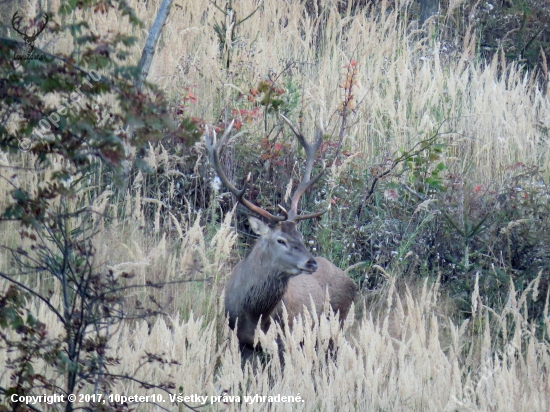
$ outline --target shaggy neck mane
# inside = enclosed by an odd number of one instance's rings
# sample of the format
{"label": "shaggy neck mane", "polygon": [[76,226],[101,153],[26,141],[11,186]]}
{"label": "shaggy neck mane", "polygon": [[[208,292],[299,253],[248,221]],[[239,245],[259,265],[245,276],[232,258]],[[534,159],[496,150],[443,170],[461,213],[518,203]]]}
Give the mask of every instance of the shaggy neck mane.
{"label": "shaggy neck mane", "polygon": [[260,239],[258,244],[253,249],[247,258],[247,264],[252,273],[254,273],[253,282],[250,283],[244,299],[243,308],[256,316],[264,315],[269,315],[282,298],[286,290],[288,284],[289,276],[279,269],[279,265],[272,253],[266,249],[266,244]]}

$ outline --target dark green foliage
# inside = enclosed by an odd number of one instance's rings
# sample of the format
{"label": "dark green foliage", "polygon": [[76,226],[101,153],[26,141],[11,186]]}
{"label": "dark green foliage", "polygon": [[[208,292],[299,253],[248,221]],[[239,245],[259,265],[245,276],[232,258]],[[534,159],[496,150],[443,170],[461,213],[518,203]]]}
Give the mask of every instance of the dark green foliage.
{"label": "dark green foliage", "polygon": [[[401,8],[401,17],[406,20],[406,24],[417,22],[420,27],[426,18],[439,8],[439,12],[431,20],[434,29],[433,38],[452,53],[469,33],[474,33],[479,38],[478,49],[479,56],[483,57],[490,61],[495,54],[502,50],[508,62],[518,62],[529,70],[539,70],[548,82],[548,70],[546,59],[550,54],[550,8],[547,0],[466,0],[449,12],[449,6],[457,2],[445,1],[437,1],[433,10],[434,1],[428,0],[416,0],[407,8]],[[367,13],[375,16],[387,9],[401,7],[398,2],[375,0],[347,0],[338,2],[338,9],[341,15]],[[317,0],[307,0],[305,4],[308,14],[314,18],[323,14],[323,5]],[[426,4],[430,12],[426,13]]]}
{"label": "dark green foliage", "polygon": [[[124,61],[136,39],[116,33],[93,33],[84,21],[68,21],[76,8],[98,13],[113,8],[136,27],[140,24],[125,1],[65,1],[57,14],[51,13],[51,23],[45,29],[55,36],[74,36],[75,49],[69,55],[51,54],[35,48],[28,60],[14,57],[23,53],[23,43],[15,39],[0,38],[0,150],[15,153],[19,151],[33,153],[37,159],[34,165],[24,165],[43,179],[54,161],[62,165],[34,190],[17,176],[23,168],[16,168],[9,181],[12,187],[10,204],[0,214],[0,221],[15,220],[22,224],[20,234],[31,246],[26,250],[4,244],[0,246],[11,253],[13,263],[10,272],[0,272],[0,277],[12,284],[0,299],[0,345],[10,353],[11,387],[0,389],[3,394],[34,395],[45,391],[69,394],[87,386],[106,393],[117,380],[133,377],[111,375],[108,368],[119,360],[106,356],[112,334],[121,320],[158,315],[163,309],[152,299],[152,307],[125,308],[123,296],[132,275],[124,274],[116,277],[94,261],[94,251],[91,240],[97,229],[83,189],[102,178],[103,186],[94,189],[102,193],[106,184],[124,184],[133,167],[126,160],[128,147],[139,149],[144,145],[166,139],[186,145],[195,142],[199,134],[194,122],[182,116],[175,119],[161,91],[149,84],[140,91],[134,85],[138,70]],[[54,335],[47,331],[53,326],[42,323],[31,314],[30,298],[43,302],[64,331]],[[162,357],[150,353],[142,362],[166,362]],[[48,372],[34,371],[33,366],[41,360],[46,363]],[[119,410],[128,406],[103,404],[101,410]],[[166,390],[172,384],[161,382],[144,384]],[[73,402],[65,402],[62,407],[68,411],[74,410]],[[163,285],[132,285],[131,287],[159,287]],[[9,405],[14,410],[21,410],[20,404]]]}
{"label": "dark green foliage", "polygon": [[524,63],[528,69],[541,68],[543,63],[541,52],[550,55],[550,9],[546,0],[511,0],[509,1],[487,1],[481,2],[477,10],[476,24],[480,35],[480,52],[485,55],[494,53],[501,47],[507,58]]}
{"label": "dark green foliage", "polygon": [[[161,138],[168,137],[184,143],[193,143],[199,136],[194,124],[187,119],[175,122],[161,92],[149,84],[145,92],[140,92],[134,87],[135,67],[125,66],[122,59],[127,55],[126,48],[134,43],[135,39],[118,34],[110,36],[100,36],[86,30],[86,24],[71,24],[69,28],[78,27],[76,41],[80,47],[68,55],[51,55],[36,49],[33,53],[46,55],[45,60],[14,60],[14,56],[21,53],[21,43],[14,40],[2,38],[0,46],[0,77],[2,81],[2,92],[0,96],[0,122],[5,125],[13,118],[21,119],[14,131],[10,133],[4,127],[0,136],[0,149],[12,152],[17,151],[23,141],[30,139],[29,151],[39,156],[39,166],[43,167],[49,164],[53,155],[59,155],[68,161],[57,176],[58,180],[36,194],[22,194],[23,188],[15,188],[14,207],[10,207],[5,218],[20,218],[26,223],[39,222],[50,200],[62,194],[69,195],[63,181],[84,171],[91,163],[101,160],[115,171],[114,177],[124,172],[125,145],[140,147],[145,143],[157,141]],[[125,2],[111,2],[108,7],[118,6],[123,15],[133,16]],[[82,2],[64,4],[60,13],[70,12],[76,6],[85,7]],[[55,105],[47,104],[47,100],[53,93],[59,98],[60,103]],[[104,6],[106,2],[84,2],[89,5]],[[55,27],[58,35],[63,32],[64,26]],[[133,133],[129,133],[128,125],[133,125]],[[109,75],[100,75],[105,70]]]}

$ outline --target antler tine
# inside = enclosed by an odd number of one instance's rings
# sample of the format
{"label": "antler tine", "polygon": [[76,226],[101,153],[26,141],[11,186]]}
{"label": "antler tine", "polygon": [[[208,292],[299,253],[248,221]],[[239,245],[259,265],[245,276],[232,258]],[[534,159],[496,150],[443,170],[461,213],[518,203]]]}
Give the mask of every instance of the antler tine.
{"label": "antler tine", "polygon": [[283,207],[284,206],[278,205],[278,207],[283,214],[283,215],[285,218],[285,220],[288,220],[288,214],[287,210]]}
{"label": "antler tine", "polygon": [[250,174],[248,175],[243,189],[237,189],[229,179],[223,170],[220,160],[219,154],[221,147],[223,147],[229,135],[234,123],[234,119],[227,128],[221,138],[217,141],[215,132],[213,132],[214,136],[212,145],[208,136],[208,129],[204,136],[206,146],[209,153],[212,164],[219,178],[226,187],[237,199],[241,204],[251,211],[263,217],[273,223],[286,220],[287,216],[277,216],[273,215],[266,210],[259,207],[244,198],[246,187],[250,178]]}
{"label": "antler tine", "polygon": [[327,211],[323,210],[311,214],[299,216],[297,210],[299,200],[306,190],[318,181],[324,173],[325,166],[317,176],[312,179],[310,178],[315,160],[316,154],[322,142],[323,132],[321,127],[318,128],[316,132],[316,140],[312,143],[308,143],[304,137],[292,124],[284,115],[280,115],[289,126],[297,138],[304,149],[306,154],[306,164],[303,178],[292,197],[291,202],[291,208],[289,214],[289,221],[295,221],[304,220],[320,216]]}
{"label": "antler tine", "polygon": [[304,215],[298,215],[294,217],[293,221],[298,222],[296,221],[306,220],[318,217],[322,215],[327,212],[327,209],[323,209],[316,212],[310,214]]}

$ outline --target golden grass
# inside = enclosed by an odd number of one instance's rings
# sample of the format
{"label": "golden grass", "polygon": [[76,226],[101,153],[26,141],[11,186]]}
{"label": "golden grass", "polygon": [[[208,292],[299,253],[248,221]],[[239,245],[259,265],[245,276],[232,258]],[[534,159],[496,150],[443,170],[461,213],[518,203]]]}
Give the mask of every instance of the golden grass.
{"label": "golden grass", "polygon": [[[273,355],[267,364],[242,369],[237,339],[223,319],[223,285],[232,268],[229,253],[235,241],[235,234],[230,227],[230,213],[219,230],[208,242],[205,229],[197,218],[167,216],[153,233],[146,234],[143,228],[143,202],[139,203],[141,187],[137,185],[124,201],[129,202],[128,219],[104,228],[94,239],[96,262],[102,262],[116,274],[126,271],[136,273],[136,282],[180,279],[188,274],[196,277],[211,276],[208,283],[199,282],[167,287],[157,297],[167,304],[169,316],[156,318],[152,327],[146,322],[126,323],[114,333],[110,354],[121,357],[121,363],[111,368],[112,373],[129,374],[138,379],[163,381],[169,377],[174,380],[178,388],[173,394],[208,396],[208,404],[216,396],[240,396],[240,402],[225,404],[216,402],[205,410],[426,410],[430,411],[459,410],[501,410],[520,411],[547,410],[550,402],[550,346],[535,337],[535,327],[530,324],[525,301],[528,294],[536,294],[538,282],[534,281],[521,296],[511,288],[508,303],[501,314],[481,305],[476,287],[472,294],[472,319],[456,326],[440,309],[439,284],[411,291],[388,273],[388,289],[385,307],[375,313],[364,307],[361,319],[354,319],[353,310],[342,331],[334,316],[317,321],[317,317],[306,314],[283,339],[285,367],[280,364],[276,345],[276,332],[283,332],[273,326],[266,335],[258,332],[258,341]],[[52,337],[62,332],[62,327],[42,303],[34,302],[32,311],[46,324]],[[113,388],[113,393],[153,395],[160,392],[167,402],[164,406],[174,409],[166,393],[140,388],[137,383],[128,382]],[[295,403],[245,402],[244,396],[300,396],[305,402]],[[165,358],[176,360],[180,365],[148,365],[138,368],[146,353],[162,353]],[[0,352],[0,386],[8,386],[9,374],[5,366],[7,352]],[[106,207],[107,192],[93,199],[90,206],[99,212]],[[337,357],[326,356],[331,338],[337,351]],[[157,410],[153,404],[141,404],[138,410]],[[146,294],[145,289],[135,293],[139,299]],[[546,308],[546,327],[550,327]],[[42,365],[34,365],[38,372]],[[198,266],[200,272],[191,271]]]}
{"label": "golden grass", "polygon": [[[548,170],[549,154],[550,103],[548,99],[549,83],[541,89],[532,74],[521,71],[516,64],[506,63],[502,55],[496,55],[491,62],[481,62],[475,56],[476,38],[471,34],[449,51],[420,35],[414,24],[406,27],[393,9],[382,13],[360,13],[355,16],[341,16],[337,11],[337,0],[321,1],[323,12],[317,17],[306,15],[302,0],[265,2],[254,16],[236,29],[237,38],[233,45],[231,70],[228,74],[219,58],[219,44],[213,28],[215,23],[223,21],[223,14],[206,1],[176,1],[162,35],[148,79],[162,88],[179,103],[187,86],[199,99],[190,109],[190,113],[212,121],[218,118],[223,107],[233,108],[244,103],[236,101],[236,90],[246,92],[271,72],[280,73],[290,61],[298,63],[299,70],[293,71],[292,81],[301,93],[301,107],[306,114],[305,129],[313,130],[317,117],[327,121],[340,105],[342,97],[339,87],[343,72],[342,66],[352,59],[357,61],[359,70],[355,92],[357,102],[362,101],[353,117],[346,143],[353,149],[361,151],[368,158],[391,155],[396,149],[405,148],[444,123],[444,141],[450,145],[448,164],[453,163],[456,171],[467,171],[478,181],[497,180],[503,176],[505,167],[516,162],[539,165]],[[84,16],[92,29],[99,33],[117,32],[132,33],[140,38],[133,50],[132,62],[139,61],[147,30],[135,32],[125,19],[112,12]],[[160,0],[132,2],[146,29],[152,25]],[[51,38],[45,36],[38,39],[51,51],[69,51],[72,47],[66,36]],[[239,20],[255,9],[255,0],[241,0],[235,6]],[[404,15],[411,0],[400,1],[400,14]],[[29,1],[28,10],[36,10],[36,2]],[[57,9],[59,1],[53,0],[51,7]],[[316,33],[322,33],[322,39],[315,41]],[[334,117],[328,131],[336,126]]]}
{"label": "golden grass", "polygon": [[[230,227],[231,213],[214,236],[208,242],[205,229],[196,218],[169,216],[147,235],[140,226],[143,222],[143,202],[137,204],[141,187],[137,184],[124,201],[129,202],[128,219],[104,228],[94,239],[96,262],[102,262],[116,274],[126,271],[136,273],[136,282],[182,279],[191,268],[198,267],[201,272],[188,272],[193,276],[212,276],[208,284],[200,282],[167,287],[158,295],[167,305],[169,316],[156,318],[152,326],[144,321],[125,323],[113,334],[110,355],[121,357],[121,363],[111,368],[111,373],[130,374],[136,378],[151,381],[163,381],[170,377],[178,387],[172,394],[208,396],[208,405],[216,396],[240,396],[240,401],[227,404],[215,403],[205,410],[417,410],[440,411],[500,410],[521,411],[547,410],[550,402],[550,345],[535,337],[536,328],[530,324],[525,301],[529,294],[537,295],[538,278],[521,295],[511,288],[507,304],[500,314],[482,305],[476,287],[471,294],[473,318],[457,326],[441,310],[438,283],[412,291],[387,272],[388,288],[385,306],[375,313],[364,307],[362,318],[354,319],[353,310],[342,331],[335,317],[323,318],[308,315],[296,322],[293,332],[286,331],[282,341],[285,348],[283,368],[277,355],[276,333],[284,331],[273,326],[266,335],[258,331],[258,340],[272,357],[268,364],[242,368],[236,335],[228,328],[223,316],[223,285],[231,269],[230,254],[236,235]],[[63,332],[62,327],[44,304],[35,302],[32,311],[46,324],[52,337]],[[150,395],[161,393],[169,409],[175,409],[166,393],[140,388],[137,383],[128,382],[112,388],[113,393]],[[244,396],[300,396],[304,403],[245,402]],[[165,358],[177,360],[178,365],[149,364],[138,368],[146,353],[162,353]],[[0,352],[0,386],[8,386],[9,374],[5,366],[7,352]],[[107,192],[93,199],[90,206],[100,213],[106,206]],[[337,357],[327,356],[330,339],[334,342]],[[158,410],[153,404],[141,404],[138,410]],[[547,302],[544,316],[546,327],[550,326]],[[63,387],[63,382],[49,371],[48,375]],[[146,294],[145,289],[134,294],[140,298]],[[43,365],[34,365],[38,372]]]}
{"label": "golden grass", "polygon": [[[303,403],[214,404],[206,410],[392,410],[467,411],[474,410],[535,411],[550,410],[549,343],[537,339],[523,303],[526,295],[536,290],[535,284],[520,296],[512,289],[503,314],[481,306],[474,290],[472,296],[474,318],[458,326],[440,312],[437,285],[411,293],[404,284],[395,292],[395,279],[389,278],[388,306],[377,315],[364,307],[362,319],[349,318],[344,331],[340,331],[335,320],[306,316],[284,340],[286,349],[284,373],[277,356],[254,374],[250,365],[243,370],[235,336],[225,325],[220,305],[224,282],[231,270],[235,235],[229,214],[215,235],[209,237],[195,213],[172,214],[159,199],[146,198],[139,179],[123,199],[113,201],[109,192],[97,193],[89,203],[95,211],[125,209],[125,217],[117,219],[94,238],[96,261],[118,273],[133,271],[137,280],[164,281],[185,278],[206,278],[206,282],[189,282],[159,291],[171,316],[157,319],[150,333],[147,323],[125,324],[115,335],[111,350],[123,360],[112,372],[128,373],[150,381],[171,376],[186,395],[218,396],[226,390],[229,395],[301,395]],[[304,15],[302,1],[267,1],[252,19],[240,26],[233,50],[232,75],[222,69],[213,24],[223,16],[205,1],[177,1],[164,31],[148,80],[162,87],[177,100],[183,87],[191,87],[198,100],[189,112],[212,120],[218,117],[221,107],[235,103],[235,88],[246,91],[272,70],[279,73],[289,60],[303,63],[293,79],[303,94],[302,108],[309,114],[305,127],[310,131],[320,115],[326,122],[343,99],[338,90],[343,65],[352,58],[359,62],[357,101],[365,100],[357,110],[346,144],[372,158],[409,146],[424,131],[430,131],[444,121],[455,167],[480,181],[500,180],[507,165],[516,162],[536,164],[549,171],[548,130],[550,123],[550,104],[546,90],[540,90],[530,73],[525,75],[515,66],[503,62],[499,55],[485,65],[475,59],[475,38],[468,39],[452,54],[441,60],[439,46],[417,38],[417,33],[399,23],[395,11],[375,16],[341,17],[336,11],[336,0],[325,0],[326,13],[318,19]],[[114,13],[87,15],[87,20],[97,32],[130,30],[129,25]],[[135,370],[145,352],[163,352],[181,365],[148,366]],[[150,26],[160,0],[133,2],[146,27]],[[69,37],[50,38],[43,36],[36,43],[53,52],[70,50]],[[34,303],[34,310],[53,336],[62,330],[42,304]],[[2,244],[20,244],[16,226],[2,222],[0,236]],[[151,150],[148,160],[152,167],[172,160],[160,146]],[[112,390],[129,395],[157,393],[129,383]],[[42,176],[19,172],[19,178],[31,189],[46,179],[49,172]],[[9,158],[0,153],[0,166],[33,164],[29,157]],[[259,338],[265,348],[274,353],[275,327]],[[0,350],[0,386],[7,386],[6,352]],[[11,188],[3,179],[0,184],[0,209],[5,208]],[[242,17],[254,9],[254,0],[238,1],[238,13]],[[156,212],[153,222],[147,222],[143,210],[144,203],[154,203]],[[325,359],[330,337],[336,342],[338,357]],[[142,31],[132,59],[137,62],[146,33]],[[9,254],[0,250],[0,268],[9,268]],[[324,35],[317,48],[313,47],[319,24]],[[0,173],[9,179],[13,171],[2,167]],[[155,410],[154,406],[141,405],[140,409]],[[28,9],[36,8],[36,2],[28,2]],[[53,9],[60,3],[52,0]]]}
{"label": "golden grass", "polygon": [[[373,410],[415,410],[440,411],[499,410],[520,411],[547,410],[550,402],[550,383],[548,372],[550,365],[550,346],[534,337],[522,302],[529,293],[533,293],[534,283],[520,296],[511,290],[507,307],[499,314],[478,305],[476,289],[472,296],[474,318],[458,326],[438,313],[438,285],[429,287],[425,284],[414,296],[407,287],[402,297],[391,291],[386,313],[375,319],[366,310],[364,318],[354,319],[351,313],[342,331],[335,316],[319,320],[308,314],[297,322],[292,333],[286,330],[284,368],[276,355],[264,366],[241,368],[241,359],[235,335],[223,322],[222,309],[218,306],[214,317],[191,314],[185,322],[177,315],[157,319],[151,330],[145,321],[124,325],[114,334],[110,354],[121,358],[121,363],[111,368],[112,373],[127,373],[138,379],[163,381],[170,376],[181,388],[172,394],[208,396],[208,405],[212,396],[240,396],[240,402],[226,404],[216,403],[205,410]],[[305,402],[295,403],[244,402],[244,396],[299,395]],[[63,332],[61,326],[43,304],[35,304],[33,311],[47,324],[52,335]],[[177,360],[179,365],[148,365],[137,368],[146,353],[163,353],[165,358]],[[153,389],[146,390],[131,382],[114,388],[112,393],[153,395],[158,392]],[[273,326],[266,335],[259,333],[259,340],[267,351],[276,354],[276,330]],[[327,357],[330,338],[335,342],[337,357]],[[0,385],[6,386],[8,377],[7,370],[1,367]],[[156,410],[154,406],[142,404],[139,410]],[[162,393],[170,410],[176,407],[169,402],[168,394]],[[5,351],[0,351],[0,365],[4,364],[6,357]]]}

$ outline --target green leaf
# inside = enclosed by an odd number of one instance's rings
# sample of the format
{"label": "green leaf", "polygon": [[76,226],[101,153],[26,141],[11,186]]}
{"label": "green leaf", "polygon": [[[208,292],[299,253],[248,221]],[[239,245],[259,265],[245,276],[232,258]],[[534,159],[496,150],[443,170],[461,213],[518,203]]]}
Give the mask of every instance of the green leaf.
{"label": "green leaf", "polygon": [[15,189],[17,190],[13,190],[11,194],[14,199],[19,201],[24,202],[28,199],[28,194],[23,191],[19,189]]}

